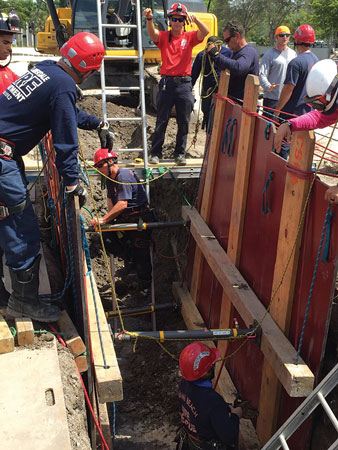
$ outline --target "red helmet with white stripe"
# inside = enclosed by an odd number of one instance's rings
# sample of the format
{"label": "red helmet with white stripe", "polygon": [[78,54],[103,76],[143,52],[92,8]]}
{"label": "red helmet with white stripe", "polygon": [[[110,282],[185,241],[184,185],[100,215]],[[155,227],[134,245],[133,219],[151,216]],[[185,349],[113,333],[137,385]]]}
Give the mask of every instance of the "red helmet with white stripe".
{"label": "red helmet with white stripe", "polygon": [[108,151],[110,150],[105,148],[100,148],[95,152],[94,159],[94,167],[96,167],[100,162],[105,161],[109,159],[113,159],[115,164],[116,162],[117,164],[117,158],[118,160],[116,153],[112,151]]}
{"label": "red helmet with white stripe", "polygon": [[173,15],[183,16],[183,17],[187,18],[188,14],[188,13],[187,9],[185,5],[181,3],[174,3],[171,7],[167,12],[168,17],[172,16]]}
{"label": "red helmet with white stripe", "polygon": [[220,356],[220,351],[215,348],[210,348],[202,342],[196,342],[186,346],[180,354],[179,363],[180,368],[182,375],[183,379],[190,381],[194,381],[199,379],[206,375],[215,363]]}
{"label": "red helmet with white stripe", "polygon": [[313,27],[307,24],[303,24],[298,27],[295,32],[293,38],[296,43],[313,44],[315,40],[315,33]]}
{"label": "red helmet with white stripe", "polygon": [[71,37],[60,49],[60,53],[66,58],[73,67],[80,72],[85,73],[94,70],[99,70],[105,53],[104,47],[100,39],[94,34],[87,32],[80,32]]}

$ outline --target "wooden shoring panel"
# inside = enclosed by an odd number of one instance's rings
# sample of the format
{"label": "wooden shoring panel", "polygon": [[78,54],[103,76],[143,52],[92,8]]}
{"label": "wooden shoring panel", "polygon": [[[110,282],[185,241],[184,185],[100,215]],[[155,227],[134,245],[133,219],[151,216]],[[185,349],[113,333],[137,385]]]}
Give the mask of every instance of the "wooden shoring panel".
{"label": "wooden shoring panel", "polygon": [[[252,75],[248,75],[245,84],[243,108],[237,154],[236,168],[233,191],[232,209],[231,214],[227,252],[228,256],[235,266],[239,264],[246,207],[246,202],[251,162],[251,158],[255,127],[256,117],[248,115],[248,112],[256,112],[257,108],[259,89],[259,80],[257,76]],[[230,300],[225,292],[223,291],[221,303],[220,322],[220,328],[229,328],[232,319],[233,309]],[[218,346],[223,356],[228,350],[228,342],[224,341]]]}
{"label": "wooden shoring panel", "polygon": [[[201,205],[201,214],[205,221],[209,221],[213,192],[213,188],[215,180],[215,175],[219,153],[219,149],[221,142],[223,130],[223,125],[227,102],[221,99],[216,100],[212,132],[209,145],[208,158],[206,163],[207,167],[205,175],[203,194]],[[191,286],[191,293],[195,303],[198,302],[200,281],[203,265],[203,258],[198,248],[196,248],[194,259]],[[230,77],[230,73],[222,70],[218,92],[222,96],[227,96]]]}
{"label": "wooden shoring panel", "polygon": [[247,326],[252,325],[255,319],[259,322],[264,318],[261,324],[262,335],[261,350],[269,362],[285,389],[291,397],[303,397],[308,395],[314,387],[314,375],[300,357],[298,365],[296,365],[296,351],[266,310],[229,258],[207,225],[195,209],[183,207],[182,212],[183,218],[191,220],[190,231],[196,243],[214,274]]}
{"label": "wooden shoring panel", "polygon": [[[174,298],[181,301],[181,312],[186,325],[189,330],[205,329],[205,325],[204,321],[190,295],[189,291],[185,285],[181,286],[177,281],[172,284]],[[240,435],[239,439],[242,450],[257,450],[261,448],[253,425],[250,419],[240,419]],[[237,390],[230,377],[226,369],[223,369],[220,376],[216,390],[224,399],[227,403],[233,403],[236,397]],[[215,344],[211,341],[204,342],[210,347],[215,347]],[[218,373],[221,363],[219,361],[216,365],[216,373]]]}
{"label": "wooden shoring panel", "polygon": [[[300,177],[293,173],[288,171],[286,178],[277,249],[272,290],[273,301],[270,310],[270,314],[283,332],[288,336],[298,266],[299,252],[302,240],[304,206],[307,199],[310,182],[308,178]],[[265,443],[276,430],[280,401],[281,388],[270,362],[265,357],[262,376],[259,407],[260,413],[257,423],[257,429],[261,442]],[[288,164],[302,171],[311,171],[315,141],[313,132],[297,132],[293,134]]]}
{"label": "wooden shoring panel", "polygon": [[0,314],[0,354],[8,353],[14,351],[14,338],[4,318]]}

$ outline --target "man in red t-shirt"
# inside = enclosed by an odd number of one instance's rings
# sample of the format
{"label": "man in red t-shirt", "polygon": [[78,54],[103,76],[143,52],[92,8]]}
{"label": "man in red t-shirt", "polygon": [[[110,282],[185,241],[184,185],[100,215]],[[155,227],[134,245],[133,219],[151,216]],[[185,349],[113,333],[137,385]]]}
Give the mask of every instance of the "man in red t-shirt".
{"label": "man in red t-shirt", "polygon": [[[13,39],[14,34],[19,33],[19,21],[18,17],[13,10],[6,19],[0,12],[0,96],[12,82],[19,78],[8,66],[11,60],[11,47]],[[9,60],[3,66],[1,63],[7,60]]]}
{"label": "man in red t-shirt", "polygon": [[[190,118],[194,103],[192,92],[192,80],[191,76],[192,54],[192,48],[202,42],[209,32],[208,27],[196,17],[188,12],[186,7],[181,3],[174,3],[168,12],[170,23],[171,31],[160,31],[154,27],[152,9],[146,8],[143,13],[147,22],[147,32],[161,52],[162,65],[160,73],[161,77],[157,99],[157,118],[155,131],[152,137],[152,142],[150,163],[157,164],[162,156],[162,147],[171,111],[174,105],[176,109],[176,119],[178,127],[174,156],[176,164],[185,165],[186,161],[184,156],[187,140]],[[185,32],[185,23],[196,23],[198,30]]]}

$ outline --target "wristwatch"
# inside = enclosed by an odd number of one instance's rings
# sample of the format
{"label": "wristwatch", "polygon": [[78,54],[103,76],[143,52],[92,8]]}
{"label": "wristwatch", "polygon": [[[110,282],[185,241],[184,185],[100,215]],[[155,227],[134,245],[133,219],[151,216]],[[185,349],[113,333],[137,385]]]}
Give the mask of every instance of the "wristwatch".
{"label": "wristwatch", "polygon": [[154,19],[152,18],[146,18],[147,21],[152,21]]}

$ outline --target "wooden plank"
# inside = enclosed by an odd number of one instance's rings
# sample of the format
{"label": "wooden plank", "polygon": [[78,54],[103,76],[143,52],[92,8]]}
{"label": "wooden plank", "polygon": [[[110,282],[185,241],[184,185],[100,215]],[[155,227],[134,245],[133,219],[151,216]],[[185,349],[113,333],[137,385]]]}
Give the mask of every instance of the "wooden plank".
{"label": "wooden plank", "polygon": [[34,341],[34,329],[33,324],[31,319],[26,317],[21,317],[23,318],[15,318],[15,324],[17,332],[17,336],[18,344],[21,346],[29,345],[33,343]]}
{"label": "wooden plank", "polygon": [[21,349],[12,353],[0,356],[0,389],[1,393],[0,410],[0,426],[1,450],[15,450],[19,449],[32,450],[71,450],[71,446],[65,405],[55,339],[51,346],[37,349]]}
{"label": "wooden plank", "polygon": [[[247,194],[249,179],[251,160],[254,132],[256,117],[250,116],[246,113],[242,111],[241,125],[239,138],[235,177],[234,182],[234,192],[232,206],[227,253],[234,264],[238,266],[240,258],[242,238],[246,205]],[[258,99],[259,87],[259,80],[257,76],[252,75],[248,75],[246,79],[244,101],[243,108],[249,112],[256,112]]]}
{"label": "wooden plank", "polygon": [[76,357],[82,354],[86,351],[86,347],[82,339],[79,335],[76,328],[73,323],[66,310],[63,310],[57,322],[57,326],[59,331],[65,334],[64,338],[68,348],[71,350],[72,354]]}
{"label": "wooden plank", "polygon": [[[100,422],[102,433],[109,449],[113,450],[113,443],[111,429],[109,417],[107,408],[107,404],[99,404],[99,412]],[[97,434],[97,441],[100,443],[101,439]]]}
{"label": "wooden plank", "polygon": [[[257,76],[252,75],[248,75],[245,84],[244,100],[243,105],[244,111],[242,112],[240,132],[238,145],[235,177],[234,183],[232,207],[229,231],[229,235],[227,253],[231,261],[238,267],[240,259],[245,214],[250,171],[253,142],[256,117],[248,115],[245,111],[251,112],[256,112],[257,108],[259,89],[259,80]],[[219,328],[230,328],[233,314],[233,308],[230,300],[223,290],[221,304],[220,321]],[[222,354],[225,355],[228,347],[228,341],[220,341],[219,348]]]}
{"label": "wooden plank", "polygon": [[13,352],[14,350],[14,338],[4,318],[0,314],[0,354],[4,354],[6,353]]}
{"label": "wooden plank", "polygon": [[261,350],[271,365],[290,397],[303,397],[309,395],[313,388],[314,382],[314,376],[302,359],[296,364],[296,351],[276,324],[235,266],[230,260],[223,248],[219,244],[216,238],[195,209],[183,207],[182,212],[183,218],[191,220],[190,229],[191,233],[207,262],[214,274],[247,326],[253,325],[254,320],[261,322],[262,335]]}
{"label": "wooden plank", "polygon": [[[90,333],[91,348],[94,365],[97,389],[100,403],[105,403],[115,401],[123,400],[122,380],[110,331],[93,274],[91,272],[84,277],[88,307],[88,317]],[[103,343],[104,355],[102,351],[100,335]]]}
{"label": "wooden plank", "polygon": [[[294,290],[296,281],[300,248],[302,240],[303,225],[302,218],[310,184],[310,180],[305,178],[299,178],[293,173],[287,171],[284,193],[280,224],[276,258],[272,288],[273,301],[270,308],[271,316],[283,332],[288,336],[294,295]],[[274,373],[269,361],[264,360],[259,405],[260,414],[257,423],[257,429],[262,443],[266,443],[275,431],[277,426],[276,420],[279,411],[281,390],[278,379]],[[315,141],[313,132],[294,132],[290,150],[289,164],[303,171],[311,171]]]}
{"label": "wooden plank", "polygon": [[[181,304],[181,313],[188,329],[205,329],[206,326],[186,286],[174,281],[172,286],[173,294],[176,300],[180,300]],[[253,450],[260,449],[261,447],[251,420],[247,419],[240,419],[240,434],[241,450]],[[218,383],[216,391],[223,397],[226,402],[233,403],[236,397],[237,390],[231,379],[227,370],[223,367]],[[215,347],[214,341],[206,341],[205,343],[210,347]],[[220,368],[221,362],[217,362],[216,365],[216,375]]]}
{"label": "wooden plank", "polygon": [[[218,98],[216,101],[213,125],[209,148],[205,181],[201,206],[201,215],[208,224],[209,220],[211,208],[211,200],[213,196],[216,169],[219,153],[219,149],[222,137],[227,102]],[[198,248],[196,247],[194,259],[191,286],[191,294],[196,304],[198,301],[201,276],[203,268],[203,258]],[[222,71],[220,79],[219,94],[226,97],[228,93],[228,89],[230,78],[230,73],[227,71]]]}

